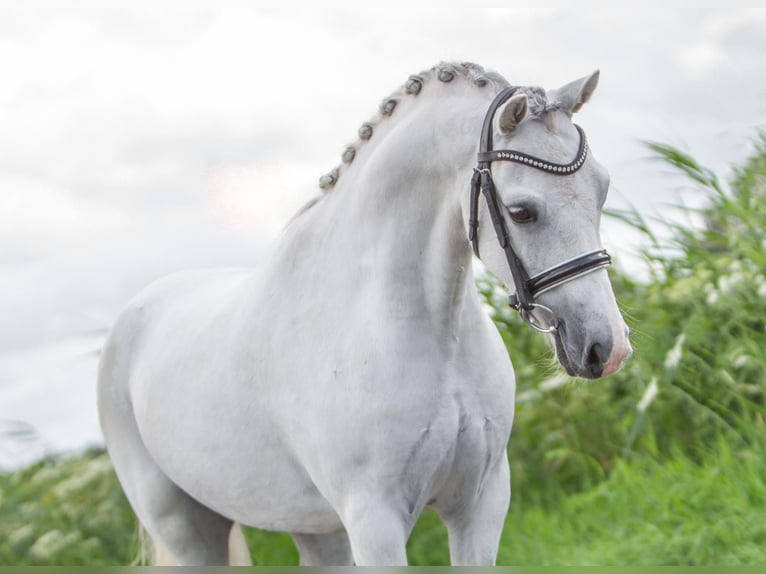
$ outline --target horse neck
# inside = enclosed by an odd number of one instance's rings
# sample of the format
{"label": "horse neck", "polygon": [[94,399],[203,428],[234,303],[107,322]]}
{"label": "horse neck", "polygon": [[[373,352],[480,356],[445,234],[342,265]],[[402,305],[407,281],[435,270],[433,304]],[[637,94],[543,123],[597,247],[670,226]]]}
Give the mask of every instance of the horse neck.
{"label": "horse neck", "polygon": [[439,322],[453,322],[468,285],[472,283],[471,256],[461,209],[461,194],[467,194],[480,125],[488,96],[465,87],[437,85],[428,99],[423,95],[398,106],[394,117],[383,122],[377,127],[372,139],[360,149],[354,162],[342,175],[338,184],[318,205],[323,207],[316,214],[328,227],[322,250],[333,250],[336,258],[341,257],[346,267],[358,271],[348,274],[350,281],[377,283],[372,291],[397,308],[395,312],[404,316],[428,314],[430,319]]}

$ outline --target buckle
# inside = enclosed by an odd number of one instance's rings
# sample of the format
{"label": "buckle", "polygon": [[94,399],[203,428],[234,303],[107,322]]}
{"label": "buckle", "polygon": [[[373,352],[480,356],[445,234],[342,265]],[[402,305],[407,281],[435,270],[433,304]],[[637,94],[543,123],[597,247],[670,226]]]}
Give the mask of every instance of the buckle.
{"label": "buckle", "polygon": [[[553,334],[557,332],[558,320],[551,309],[543,305],[536,303],[532,303],[526,308],[519,308],[518,310],[522,318],[526,323],[539,332]],[[548,326],[544,326],[535,315],[535,313],[540,313],[548,319]]]}

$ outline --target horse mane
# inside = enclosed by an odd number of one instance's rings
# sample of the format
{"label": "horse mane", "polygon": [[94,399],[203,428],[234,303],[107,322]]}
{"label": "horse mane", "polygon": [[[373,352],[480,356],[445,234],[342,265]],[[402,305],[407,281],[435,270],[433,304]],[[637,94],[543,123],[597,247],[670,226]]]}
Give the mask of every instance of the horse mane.
{"label": "horse mane", "polygon": [[[405,83],[381,101],[377,113],[370,119],[362,124],[358,131],[358,139],[346,147],[341,155],[341,163],[319,178],[319,187],[325,194],[333,189],[346,166],[350,165],[354,160],[358,149],[372,138],[376,126],[393,114],[399,101],[406,97],[416,97],[420,92],[424,84],[436,81],[448,83],[454,80],[470,82],[479,89],[490,88],[496,93],[511,84],[502,76],[491,70],[486,70],[478,64],[467,62],[443,62],[431,68],[410,76]],[[549,100],[544,89],[539,87],[520,87],[519,91],[528,96],[529,117],[540,117],[543,113],[559,108],[558,102]],[[308,202],[292,219],[294,219],[315,205],[323,197],[322,193]]]}

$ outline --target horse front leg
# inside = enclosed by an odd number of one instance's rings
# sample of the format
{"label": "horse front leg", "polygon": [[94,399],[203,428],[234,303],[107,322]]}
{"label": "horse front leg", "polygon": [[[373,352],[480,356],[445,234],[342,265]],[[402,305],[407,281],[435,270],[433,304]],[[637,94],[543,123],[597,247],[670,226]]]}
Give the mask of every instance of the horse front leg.
{"label": "horse front leg", "polygon": [[353,559],[348,537],[345,530],[337,533],[327,534],[313,534],[293,533],[292,535],[299,552],[301,566],[340,566],[353,565]]}
{"label": "horse front leg", "polygon": [[341,515],[348,535],[355,564],[359,566],[407,566],[406,543],[412,527],[412,518],[396,510],[397,505],[388,500],[381,500],[371,496],[358,496],[348,501]]}
{"label": "horse front leg", "polygon": [[507,455],[504,455],[486,477],[478,493],[474,496],[456,512],[441,514],[448,531],[451,563],[454,566],[495,566],[499,544],[509,505],[511,493],[510,482],[510,473]]}

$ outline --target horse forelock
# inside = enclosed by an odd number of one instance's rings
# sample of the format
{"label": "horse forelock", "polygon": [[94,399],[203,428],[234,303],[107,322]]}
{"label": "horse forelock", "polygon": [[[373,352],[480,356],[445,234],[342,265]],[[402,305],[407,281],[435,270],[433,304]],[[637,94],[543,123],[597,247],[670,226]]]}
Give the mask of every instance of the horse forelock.
{"label": "horse forelock", "polygon": [[528,113],[530,117],[541,117],[547,112],[558,110],[561,104],[555,100],[549,100],[546,91],[540,87],[520,87],[517,92],[526,94],[528,101]]}

